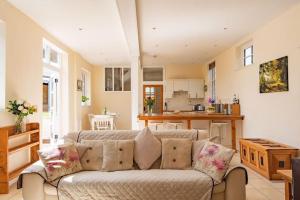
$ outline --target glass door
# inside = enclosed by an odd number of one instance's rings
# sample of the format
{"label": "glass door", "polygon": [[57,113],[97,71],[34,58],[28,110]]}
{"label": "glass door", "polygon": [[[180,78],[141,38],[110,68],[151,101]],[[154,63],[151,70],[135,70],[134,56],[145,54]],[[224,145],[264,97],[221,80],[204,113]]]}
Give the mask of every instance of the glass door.
{"label": "glass door", "polygon": [[50,141],[53,139],[57,140],[61,131],[60,116],[60,111],[59,113],[61,102],[61,96],[60,94],[61,90],[59,73],[55,71],[45,68],[44,67],[43,84],[43,139],[50,140]]}
{"label": "glass door", "polygon": [[[143,99],[150,98],[155,99],[154,105],[153,108],[153,113],[162,113],[163,111],[163,85],[144,85],[143,88]],[[146,113],[147,109],[147,107],[145,104],[144,106],[144,110]]]}

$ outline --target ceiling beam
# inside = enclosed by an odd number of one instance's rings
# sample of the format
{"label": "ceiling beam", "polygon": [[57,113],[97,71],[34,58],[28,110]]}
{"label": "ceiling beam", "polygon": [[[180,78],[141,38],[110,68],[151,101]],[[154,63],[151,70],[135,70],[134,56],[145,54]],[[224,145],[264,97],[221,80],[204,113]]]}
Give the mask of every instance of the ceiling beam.
{"label": "ceiling beam", "polygon": [[129,53],[131,57],[140,57],[139,36],[138,31],[137,14],[136,1],[134,0],[116,0],[116,2],[118,9],[120,19],[123,29],[124,34],[127,42]]}

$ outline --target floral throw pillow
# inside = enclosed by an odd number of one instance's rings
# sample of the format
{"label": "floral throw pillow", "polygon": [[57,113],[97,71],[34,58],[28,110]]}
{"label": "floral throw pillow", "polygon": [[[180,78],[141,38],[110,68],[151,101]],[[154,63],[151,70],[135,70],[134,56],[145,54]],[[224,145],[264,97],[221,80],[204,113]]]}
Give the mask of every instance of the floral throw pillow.
{"label": "floral throw pillow", "polygon": [[197,152],[196,157],[196,163],[194,167],[194,169],[195,169],[204,173],[205,173],[213,178],[216,184],[221,183],[223,179],[223,178],[227,171],[229,166],[229,164],[234,154],[234,150],[225,147],[221,145],[210,142],[207,142],[201,151]]}
{"label": "floral throw pillow", "polygon": [[63,145],[53,148],[45,150],[41,150],[38,152],[40,158],[44,165],[48,180],[49,181],[53,181],[65,175],[71,174],[82,170],[82,167],[80,161],[79,155],[75,146],[73,144],[71,145]]}

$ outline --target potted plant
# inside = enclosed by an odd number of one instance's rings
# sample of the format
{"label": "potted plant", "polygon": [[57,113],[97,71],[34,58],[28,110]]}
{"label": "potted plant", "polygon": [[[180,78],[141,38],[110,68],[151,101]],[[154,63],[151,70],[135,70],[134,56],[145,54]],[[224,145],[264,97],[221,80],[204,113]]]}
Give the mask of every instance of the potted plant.
{"label": "potted plant", "polygon": [[82,96],[82,102],[84,103],[88,101],[90,99],[86,96]]}
{"label": "potted plant", "polygon": [[147,110],[148,114],[152,114],[154,103],[155,105],[155,98],[149,97],[148,97],[144,99],[144,103],[146,107],[147,105]]}
{"label": "potted plant", "polygon": [[24,118],[28,116],[28,115],[32,115],[33,113],[37,112],[37,110],[36,106],[33,106],[28,103],[28,102],[21,100],[12,100],[14,101],[9,101],[7,108],[8,112],[9,112],[16,116],[16,120],[15,124],[16,128],[16,133],[26,132],[26,125],[24,122]]}

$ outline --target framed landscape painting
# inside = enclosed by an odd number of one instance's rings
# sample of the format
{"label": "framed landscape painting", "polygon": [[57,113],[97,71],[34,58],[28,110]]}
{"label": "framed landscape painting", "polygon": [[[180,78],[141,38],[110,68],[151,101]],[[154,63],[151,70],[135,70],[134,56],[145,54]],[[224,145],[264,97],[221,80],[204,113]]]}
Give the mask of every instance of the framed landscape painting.
{"label": "framed landscape painting", "polygon": [[260,93],[266,93],[279,92],[288,91],[288,56],[286,56],[281,58],[264,63],[260,65],[259,73],[259,77]]}

